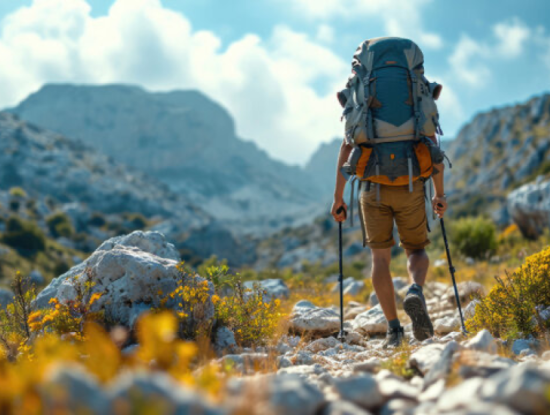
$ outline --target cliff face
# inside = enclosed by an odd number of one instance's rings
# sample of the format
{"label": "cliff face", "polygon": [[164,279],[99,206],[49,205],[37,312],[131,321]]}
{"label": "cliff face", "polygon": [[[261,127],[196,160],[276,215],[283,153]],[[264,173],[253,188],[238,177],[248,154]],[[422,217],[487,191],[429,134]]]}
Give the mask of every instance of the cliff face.
{"label": "cliff face", "polygon": [[24,101],[12,111],[24,119],[65,135],[85,142],[122,163],[131,166],[159,179],[168,185],[172,190],[186,195],[216,218],[236,224],[235,229],[243,228],[244,218],[251,229],[255,226],[269,228],[268,220],[280,220],[302,210],[318,198],[318,191],[309,175],[299,168],[286,165],[272,159],[252,143],[241,140],[236,136],[234,122],[226,110],[197,91],[179,91],[167,93],[149,93],[139,88],[121,85],[91,86],[47,85]]}
{"label": "cliff face", "polygon": [[122,215],[129,212],[140,213],[159,222],[156,227],[161,229],[177,243],[178,248],[190,250],[189,255],[206,258],[213,254],[229,258],[235,264],[250,262],[256,254],[246,245],[246,239],[237,241],[232,232],[184,195],[174,192],[165,184],[133,168],[129,168],[94,150],[87,145],[20,120],[16,115],[0,111],[0,189],[5,190],[15,186],[22,187],[29,196],[39,201],[48,197],[71,211],[76,222],[87,222],[93,212]]}
{"label": "cliff face", "polygon": [[456,213],[464,214],[491,212],[498,222],[505,223],[509,221],[505,202],[507,194],[512,190],[535,179],[539,175],[545,173],[549,166],[548,158],[550,154],[550,95],[546,94],[532,99],[525,103],[493,110],[478,115],[469,123],[463,127],[456,138],[450,143],[447,153],[453,163],[453,169],[446,174],[446,185]]}

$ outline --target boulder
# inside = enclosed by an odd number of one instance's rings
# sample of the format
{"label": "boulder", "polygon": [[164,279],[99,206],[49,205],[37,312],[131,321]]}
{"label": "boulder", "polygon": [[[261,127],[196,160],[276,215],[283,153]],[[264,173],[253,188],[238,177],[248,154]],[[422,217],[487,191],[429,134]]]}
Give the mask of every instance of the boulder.
{"label": "boulder", "polygon": [[347,320],[353,320],[355,317],[363,312],[367,311],[367,306],[360,304],[351,306],[353,305],[350,304],[345,310],[344,319]]}
{"label": "boulder", "polygon": [[442,334],[446,334],[450,333],[454,331],[460,327],[460,322],[458,318],[453,316],[446,317],[440,318],[434,321],[433,326],[436,333]]}
{"label": "boulder", "polygon": [[536,347],[536,341],[532,340],[524,339],[518,339],[513,341],[512,348],[512,352],[517,355],[520,355],[523,350],[529,350]]}
{"label": "boulder", "polygon": [[279,374],[270,376],[267,379],[266,389],[268,397],[268,401],[265,410],[266,413],[272,413],[294,415],[313,415],[317,413],[324,403],[324,396],[318,387],[308,382],[305,378],[295,374]]}
{"label": "boulder", "polygon": [[68,413],[79,413],[104,414],[109,412],[110,404],[109,398],[94,378],[77,365],[62,365],[58,366],[54,366],[52,371],[48,371],[46,380],[39,386],[39,392],[44,406],[43,410],[47,413],[53,413],[62,409]]}
{"label": "boulder", "polygon": [[161,258],[170,259],[176,261],[180,261],[181,257],[173,244],[167,242],[163,234],[158,232],[150,232],[136,231],[126,235],[116,236],[102,243],[96,251],[109,251],[115,248],[117,245],[127,247],[133,247],[138,248],[142,251],[146,252]]}
{"label": "boulder", "polygon": [[493,353],[493,354],[497,352],[497,345],[495,340],[489,331],[484,329],[474,337],[466,342],[464,346],[469,349],[482,351],[484,352]]}
{"label": "boulder", "polygon": [[333,332],[337,332],[340,328],[340,318],[337,312],[331,309],[316,307],[311,301],[303,300],[295,304],[290,317],[290,329],[299,332],[308,332],[314,334],[328,334]]}
{"label": "boulder", "polygon": [[[202,284],[206,280],[198,276],[182,275],[178,270],[177,252],[173,246],[166,242],[162,234],[155,232],[144,232],[138,231],[129,235],[113,238],[105,242],[86,260],[55,279],[39,294],[33,303],[33,309],[50,307],[49,300],[55,297],[62,303],[75,300],[79,291],[83,291],[87,278],[95,284],[88,295],[99,292],[103,295],[93,304],[93,310],[104,310],[107,321],[114,325],[120,325],[131,328],[133,323],[141,313],[153,307],[159,307],[161,299],[174,291],[179,284],[188,285]],[[195,304],[187,320],[187,325],[196,325],[211,319],[215,313],[211,297],[214,291],[212,283],[208,282],[207,298],[204,303]],[[178,298],[169,301],[164,305],[168,308],[177,308]],[[134,242],[138,246],[131,246]]]}
{"label": "boulder", "polygon": [[459,375],[464,378],[481,377],[487,377],[516,365],[515,361],[511,359],[494,354],[476,350],[471,350],[467,349],[461,351],[458,357],[461,363],[459,369]]}
{"label": "boulder", "polygon": [[226,327],[220,327],[216,330],[215,337],[214,349],[219,352],[222,352],[226,350],[230,351],[234,350],[237,346],[235,339],[234,334],[232,330]]}
{"label": "boulder", "polygon": [[381,363],[380,359],[376,357],[371,357],[365,361],[361,362],[354,363],[352,366],[353,371],[356,372],[365,372],[374,373],[380,369]]}
{"label": "boulder", "polygon": [[444,347],[442,344],[429,344],[418,349],[410,356],[409,361],[410,366],[417,369],[421,373],[425,375],[440,358]]}
{"label": "boulder", "polygon": [[287,285],[280,279],[265,279],[267,280],[253,281],[247,281],[243,284],[246,289],[253,289],[254,286],[258,286],[260,290],[264,291],[263,297],[265,301],[269,301],[275,298],[288,298],[290,294],[290,291]]}
{"label": "boulder", "polygon": [[378,383],[379,389],[385,401],[397,399],[402,399],[411,400],[415,401],[420,391],[418,389],[402,379],[390,377],[379,380]]}
{"label": "boulder", "polygon": [[340,341],[333,337],[326,338],[321,338],[314,341],[305,347],[305,350],[309,352],[316,353],[331,348],[336,347],[341,345]]}
{"label": "boulder", "polygon": [[[343,280],[343,284],[344,294],[353,296],[358,294],[365,285],[364,281],[360,280],[357,280],[352,277],[349,277]],[[335,293],[339,292],[340,288],[340,283],[338,282],[332,287],[332,292]]]}
{"label": "boulder", "polygon": [[484,378],[477,377],[465,380],[455,387],[446,390],[441,394],[437,402],[438,413],[458,413],[458,410],[469,406],[479,400],[479,394],[482,387],[486,381]]}
{"label": "boulder", "polygon": [[172,413],[213,415],[221,415],[223,412],[206,402],[200,395],[177,382],[171,377],[162,373],[144,373],[129,373],[118,378],[111,387],[110,392],[111,399],[123,407],[126,407],[138,412],[143,402],[147,402],[147,407],[154,413]]}
{"label": "boulder", "polygon": [[460,346],[456,341],[450,341],[445,347],[442,352],[438,360],[430,367],[428,372],[424,379],[424,388],[427,388],[441,379],[445,379],[449,373],[450,373],[453,359],[453,355],[459,350]]}
{"label": "boulder", "polygon": [[517,224],[524,236],[531,238],[536,238],[540,236],[545,228],[550,227],[550,179],[524,185],[515,190],[508,195],[507,200],[508,210],[513,221]]}
{"label": "boulder", "polygon": [[548,398],[548,388],[550,384],[550,373],[538,369],[536,364],[521,364],[502,371],[492,376],[483,385],[481,389],[481,396],[488,401],[507,405],[522,413],[539,414],[550,413],[550,401]]}
{"label": "boulder", "polygon": [[386,333],[388,326],[388,324],[380,305],[378,305],[356,316],[354,320],[351,321],[351,323],[353,330],[363,334],[382,333]]}
{"label": "boulder", "polygon": [[346,378],[342,378],[336,379],[334,385],[341,399],[346,401],[350,401],[366,409],[371,410],[378,408],[383,404],[384,399],[381,393],[377,382],[375,378],[367,373]]}

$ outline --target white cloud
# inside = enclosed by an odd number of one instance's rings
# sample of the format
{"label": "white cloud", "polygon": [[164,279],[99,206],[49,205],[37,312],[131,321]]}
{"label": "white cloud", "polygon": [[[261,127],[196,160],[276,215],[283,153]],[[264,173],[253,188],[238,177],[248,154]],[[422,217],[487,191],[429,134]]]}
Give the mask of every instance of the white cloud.
{"label": "white cloud", "polygon": [[502,60],[508,60],[519,57],[524,52],[526,43],[530,38],[531,34],[531,30],[524,25],[519,19],[515,18],[511,20],[495,24],[492,28],[493,38],[482,41],[477,41],[466,35],[462,35],[453,52],[448,59],[451,69],[457,79],[466,84],[477,87],[490,80],[491,75],[490,65]]}
{"label": "white cloud", "polygon": [[320,24],[317,30],[316,39],[316,40],[322,43],[325,43],[330,44],[334,42],[335,36],[334,30],[331,26],[324,24]]}
{"label": "white cloud", "polygon": [[496,48],[496,53],[504,58],[514,58],[520,55],[523,51],[525,42],[528,40],[531,34],[531,30],[517,18],[511,21],[503,22],[496,24],[493,28],[493,32],[498,41]]}
{"label": "white cloud", "polygon": [[490,75],[490,70],[483,62],[483,57],[487,55],[488,51],[486,46],[477,42],[468,36],[464,34],[457,44],[454,51],[450,56],[448,60],[452,71],[457,79],[462,82],[472,86],[478,86],[486,82]]}
{"label": "white cloud", "polygon": [[[333,92],[321,96],[312,85],[320,80],[333,91],[344,84],[349,71],[349,64],[306,35],[282,26],[276,27],[270,39],[264,40],[253,34],[247,34],[221,51],[221,40],[210,31],[194,31],[186,17],[162,6],[159,0],[117,0],[106,16],[91,18],[89,4],[83,0],[34,0],[31,6],[20,9],[4,19],[0,36],[0,61],[9,63],[0,66],[1,89],[0,106],[13,105],[47,82],[109,83],[135,83],[153,90],[163,90],[192,88],[200,90],[229,109],[235,118],[239,134],[246,139],[252,139],[274,156],[292,162],[304,162],[320,143],[341,134],[342,127],[339,121],[340,109]],[[325,40],[329,40],[330,31],[323,29]]]}
{"label": "white cloud", "polygon": [[314,0],[273,0],[280,2],[288,3],[298,14],[312,20],[355,19],[373,19],[382,20],[385,32],[380,36],[395,36],[411,38],[417,42],[422,48],[439,49],[443,46],[443,40],[438,34],[426,31],[423,26],[421,9],[433,0]]}

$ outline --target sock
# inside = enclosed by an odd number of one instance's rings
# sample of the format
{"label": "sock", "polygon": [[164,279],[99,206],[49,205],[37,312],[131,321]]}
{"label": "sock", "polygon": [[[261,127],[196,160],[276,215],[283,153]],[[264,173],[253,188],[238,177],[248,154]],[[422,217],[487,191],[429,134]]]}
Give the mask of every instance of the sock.
{"label": "sock", "polygon": [[408,291],[416,291],[423,296],[423,287],[415,283],[413,283],[410,287]]}
{"label": "sock", "polygon": [[401,321],[397,318],[392,320],[391,320],[388,322],[390,330],[391,329],[393,329],[401,327],[400,322]]}

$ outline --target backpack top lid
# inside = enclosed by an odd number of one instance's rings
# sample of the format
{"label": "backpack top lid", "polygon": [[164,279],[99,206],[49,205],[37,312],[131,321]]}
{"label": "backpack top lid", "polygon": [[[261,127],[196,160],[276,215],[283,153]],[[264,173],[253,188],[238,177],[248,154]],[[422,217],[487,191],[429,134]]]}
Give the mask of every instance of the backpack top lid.
{"label": "backpack top lid", "polygon": [[395,66],[405,68],[410,70],[419,69],[423,66],[424,60],[423,54],[419,47],[412,41],[408,39],[396,37],[383,37],[366,40],[360,44],[355,53],[352,63],[352,67],[359,65],[363,66],[369,71],[390,66]]}

